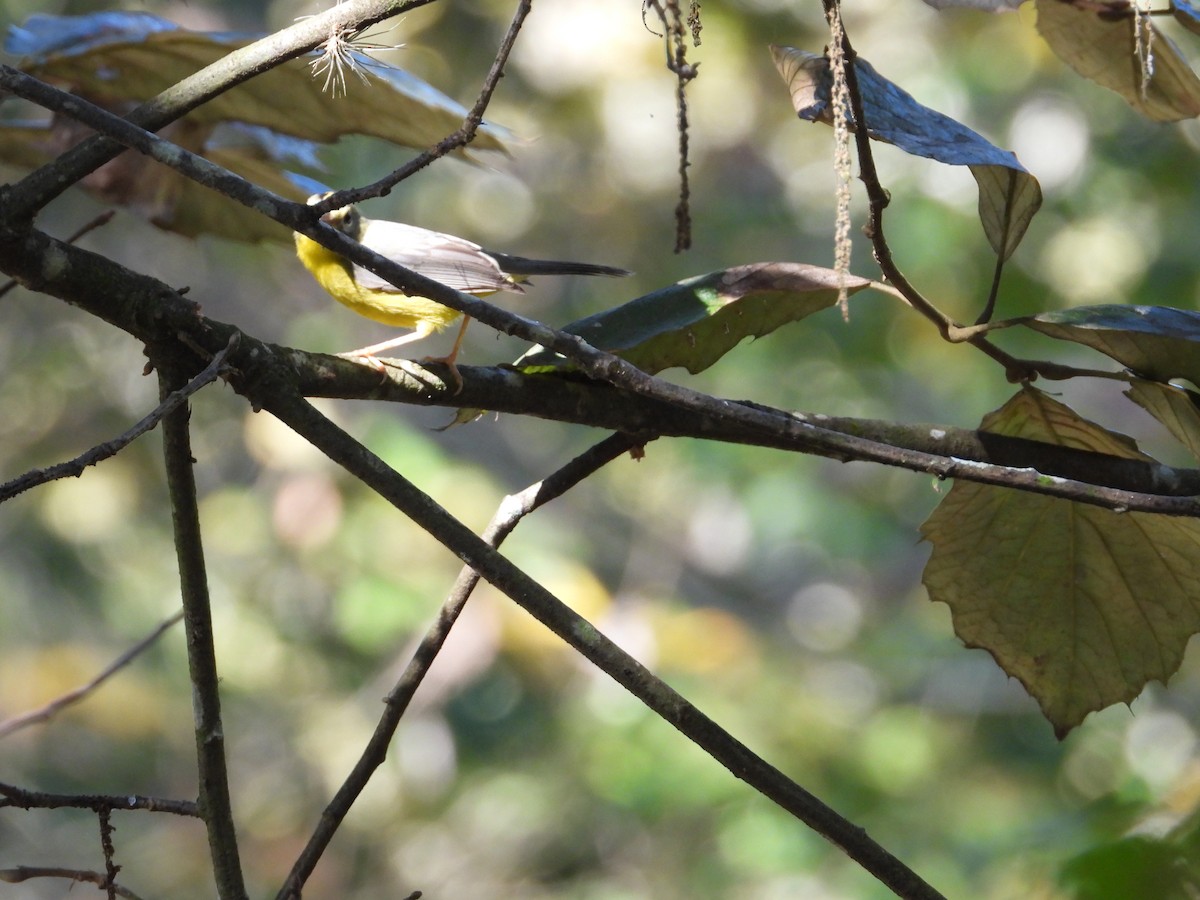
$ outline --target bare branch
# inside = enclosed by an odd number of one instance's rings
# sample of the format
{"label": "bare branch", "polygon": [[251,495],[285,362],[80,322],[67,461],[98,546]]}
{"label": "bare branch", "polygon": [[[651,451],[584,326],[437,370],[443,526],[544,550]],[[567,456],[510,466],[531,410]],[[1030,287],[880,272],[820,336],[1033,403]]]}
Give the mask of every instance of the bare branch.
{"label": "bare branch", "polygon": [[99,872],[55,867],[31,866],[20,866],[13,868],[0,870],[0,882],[14,884],[37,878],[62,878],[81,883],[88,883],[107,888],[112,896],[124,897],[130,900],[141,900],[140,896],[128,889],[110,882],[107,875]]}
{"label": "bare branch", "polygon": [[[385,760],[388,746],[412,698],[444,644],[479,580],[479,574],[467,565],[460,573],[437,617],[414,652],[413,656],[398,682],[384,699],[385,710],[371,738],[353,769],[325,809],[317,826],[277,896],[277,900],[299,898],[304,884],[347,814],[374,772]],[[498,547],[524,516],[561,495],[606,464],[626,452],[641,446],[642,442],[618,433],[596,445],[542,481],[504,500],[481,537],[492,548]]]}
{"label": "bare branch", "polygon": [[[222,900],[244,900],[246,894],[230,801],[220,709],[219,684],[206,570],[203,553],[190,436],[189,411],[183,406],[164,417],[164,456],[179,568],[193,700],[199,784],[199,807],[203,811],[218,892]],[[160,391],[165,397],[186,381],[172,362],[152,359],[160,372]]]}
{"label": "bare branch", "polygon": [[134,795],[70,795],[31,791],[0,782],[0,808],[11,807],[26,809],[38,808],[43,809],[76,808],[98,811],[106,809],[115,810],[143,810],[196,818],[201,817],[196,802]]}
{"label": "bare branch", "polygon": [[[226,348],[215,355],[209,365],[178,391],[173,392],[150,413],[122,435],[93,447],[75,459],[46,468],[32,470],[0,486],[0,504],[23,492],[56,479],[79,476],[89,467],[114,456],[137,438],[151,430],[168,414],[176,409],[201,388],[228,372],[225,361],[229,353],[236,345],[239,336],[234,334]],[[5,736],[4,723],[0,723],[0,737]]]}
{"label": "bare branch", "polygon": [[476,101],[460,128],[429,149],[380,180],[360,188],[337,192],[319,204],[314,204],[314,213],[319,215],[347,204],[385,195],[395,186],[446,155],[472,143],[501,78],[523,24],[531,9],[532,0],[520,0],[509,28],[499,47]]}
{"label": "bare branch", "polygon": [[182,610],[162,622],[148,635],[120,656],[89,682],[59,697],[35,710],[21,714],[0,722],[0,740],[24,728],[37,723],[48,721],[64,709],[85,699],[111,677],[124,668],[158,640],[161,635],[181,620],[183,615]]}
{"label": "bare branch", "polygon": [[[115,214],[115,210],[107,210],[86,223],[65,239],[66,243],[73,244],[90,232],[106,225],[112,220]],[[0,286],[0,298],[2,298],[19,285],[14,279]]]}
{"label": "bare branch", "polygon": [[940,895],[908,867],[854,825],[747,748],[595,628],[561,600],[488,545],[457,519],[299,397],[279,397],[265,404],[265,408],[415,522],[516,603],[728,769],[838,847],[901,897],[940,900]]}

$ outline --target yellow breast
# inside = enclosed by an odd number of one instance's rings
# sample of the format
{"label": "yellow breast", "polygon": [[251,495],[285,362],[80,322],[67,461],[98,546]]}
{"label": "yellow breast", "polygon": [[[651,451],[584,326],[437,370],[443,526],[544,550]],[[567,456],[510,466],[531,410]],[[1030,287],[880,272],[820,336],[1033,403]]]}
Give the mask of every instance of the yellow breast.
{"label": "yellow breast", "polygon": [[423,333],[440,331],[460,317],[460,313],[427,298],[408,296],[395,289],[389,290],[361,287],[354,278],[352,264],[343,257],[329,250],[302,234],[295,233],[297,256],[322,287],[338,301],[360,315],[393,327],[411,328]]}

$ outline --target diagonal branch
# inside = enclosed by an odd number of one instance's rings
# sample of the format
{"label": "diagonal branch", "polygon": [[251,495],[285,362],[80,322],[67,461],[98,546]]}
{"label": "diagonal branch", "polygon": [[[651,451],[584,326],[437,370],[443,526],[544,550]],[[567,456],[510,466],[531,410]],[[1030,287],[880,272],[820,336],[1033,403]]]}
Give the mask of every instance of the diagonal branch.
{"label": "diagonal branch", "polygon": [[[479,580],[479,574],[469,566],[463,568],[437,617],[418,646],[400,679],[384,700],[386,708],[371,738],[353,769],[326,808],[316,828],[277,896],[277,900],[299,898],[304,884],[339,827],[375,770],[383,763],[391,740],[412,698],[444,644]],[[561,495],[604,465],[641,444],[625,435],[616,434],[596,445],[542,481],[504,500],[481,537],[490,547],[497,548],[524,516]]]}
{"label": "diagonal branch", "polygon": [[827,839],[901,897],[934,900],[942,896],[864,832],[748,749],[541,585],[492,548],[448,512],[298,396],[278,397],[263,403],[266,409],[415,522],[558,636],[733,773]]}
{"label": "diagonal branch", "polygon": [[[360,29],[427,4],[433,0],[349,0],[235,51],[181,81],[131,112],[126,121],[151,132],[156,131],[225,91],[324,43],[331,33]],[[98,135],[81,142],[58,158],[22,179],[18,184],[0,191],[0,195],[10,220],[30,219],[54,198],[123,151],[125,144]]]}
{"label": "diagonal branch", "polygon": [[163,621],[148,635],[120,656],[87,683],[57,698],[37,709],[0,721],[0,740],[26,727],[49,720],[62,710],[85,699],[110,678],[127,666],[138,656],[151,646],[169,629],[179,622],[184,614],[180,611]]}
{"label": "diagonal branch", "polygon": [[[1036,365],[1017,359],[994,345],[982,334],[971,328],[965,328],[941,311],[910,282],[898,266],[885,236],[883,227],[884,211],[890,203],[890,193],[882,186],[874,159],[864,105],[855,66],[857,57],[845,28],[840,28],[840,49],[845,61],[846,87],[850,102],[861,179],[865,185],[868,199],[869,217],[864,230],[870,240],[875,258],[886,280],[893,285],[913,308],[936,325],[941,336],[948,341],[969,343],[1003,365],[1010,380],[1015,382],[1033,379],[1039,373]],[[827,18],[832,17],[834,6],[840,8],[841,0],[823,0]]]}
{"label": "diagonal branch", "polygon": [[423,152],[382,179],[360,188],[340,192],[320,204],[314,204],[314,212],[319,215],[347,204],[385,195],[395,186],[446,155],[471,143],[474,139],[495,91],[524,22],[531,10],[532,0],[519,0],[513,19],[500,45],[475,103],[464,120],[462,126],[430,149]]}

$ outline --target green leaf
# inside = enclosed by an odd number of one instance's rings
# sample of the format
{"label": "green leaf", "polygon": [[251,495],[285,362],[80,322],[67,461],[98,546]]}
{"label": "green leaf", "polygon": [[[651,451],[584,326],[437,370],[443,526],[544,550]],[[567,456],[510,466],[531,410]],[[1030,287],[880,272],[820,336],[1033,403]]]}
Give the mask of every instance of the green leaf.
{"label": "green leaf", "polygon": [[1075,4],[1061,0],[1036,0],[1037,28],[1052,50],[1081,76],[1117,93],[1142,114],[1155,121],[1176,121],[1200,115],[1200,81],[1173,43],[1153,25],[1149,26],[1152,36],[1147,42],[1152,58],[1152,76],[1146,80],[1136,54],[1135,21],[1133,15],[1103,16],[1107,5],[1092,3]]}
{"label": "green leaf", "polygon": [[1194,457],[1200,460],[1200,396],[1193,392],[1176,386],[1138,379],[1125,394],[1165,426],[1176,439],[1183,443]]}
{"label": "green leaf", "polygon": [[1157,900],[1191,900],[1200,888],[1200,879],[1196,876],[1194,860],[1189,860],[1174,842],[1144,835],[1135,835],[1091,849],[1069,861],[1063,868],[1063,881],[1073,890],[1076,900],[1127,900],[1134,897],[1153,898]]}
{"label": "green leaf", "polygon": [[1173,378],[1185,378],[1200,386],[1200,313],[1167,307],[1114,304],[1072,308],[1040,314],[1018,323],[1051,337],[1085,344],[1113,358],[1135,373],[1152,380],[1167,381]]}
{"label": "green leaf", "polygon": [[[987,649],[1003,670],[1019,680],[1036,701],[1061,738],[1090,712],[1134,699],[1149,680],[1167,681],[1180,664],[1188,640],[1200,627],[1200,523],[1193,520],[1140,513],[1118,513],[1053,497],[958,481],[920,530],[934,548],[923,578],[932,600],[949,605],[956,633],[967,646]],[[1130,458],[1147,459],[1129,438],[1103,429],[1035,389],[1025,388],[1000,409],[986,416],[980,428],[990,432]]]}
{"label": "green leaf", "polygon": [[[951,165],[968,166],[980,187],[979,215],[989,242],[1001,260],[1006,260],[1019,244],[1042,201],[1040,185],[1011,151],[1000,149],[966,126],[921,104],[899,86],[879,75],[869,63],[859,57],[855,64],[868,132],[872,139],[892,144],[908,153]],[[788,47],[770,47],[777,68],[790,91],[794,107],[802,120],[833,123],[831,100],[832,77],[827,57]]]}
{"label": "green leaf", "polygon": [[[775,262],[751,264],[694,277],[608,310],[564,326],[562,330],[578,335],[593,346],[621,356],[651,374],[680,365],[695,374],[712,365],[746,337],[758,337],[834,304],[838,300],[839,276],[835,271],[805,264]],[[568,369],[565,359],[538,346],[515,363],[528,373]],[[848,294],[853,294],[871,285],[870,280],[847,274],[843,279]]]}

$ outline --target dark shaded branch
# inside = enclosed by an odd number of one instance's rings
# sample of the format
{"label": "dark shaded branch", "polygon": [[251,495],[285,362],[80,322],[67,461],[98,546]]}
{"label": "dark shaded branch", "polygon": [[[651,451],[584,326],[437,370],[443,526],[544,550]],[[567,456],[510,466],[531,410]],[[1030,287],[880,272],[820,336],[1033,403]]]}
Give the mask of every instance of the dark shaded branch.
{"label": "dark shaded branch", "polygon": [[[277,896],[277,900],[299,898],[304,884],[347,814],[373,773],[385,760],[388,747],[412,698],[444,644],[479,580],[479,574],[468,566],[461,571],[436,619],[423,638],[398,682],[384,699],[385,710],[371,738],[353,769],[323,812],[320,821]],[[641,444],[635,440],[618,433],[596,445],[542,481],[504,500],[482,535],[483,541],[493,548],[498,547],[524,516],[561,495],[604,465]]]}
{"label": "dark shaded branch", "polygon": [[183,613],[180,611],[159,624],[152,632],[120,656],[95,677],[80,687],[65,694],[34,710],[0,721],[0,740],[21,729],[50,719],[63,709],[83,700],[157,641],[163,633],[182,619]]}
{"label": "dark shaded branch", "polygon": [[[638,434],[673,434],[771,446],[843,460],[857,460],[1029,491],[1115,509],[1194,517],[1200,514],[1200,502],[1190,496],[1166,496],[1181,489],[1190,494],[1194,470],[1146,469],[1145,480],[1129,490],[1096,485],[1083,478],[1050,479],[1038,471],[979,463],[966,454],[957,458],[938,449],[925,451],[826,428],[823,416],[800,418],[748,404],[718,399],[652,378],[617,359],[622,371],[636,372],[638,393],[568,378],[524,377],[508,370],[461,367],[465,385],[460,395],[451,397],[444,368],[409,363],[389,368],[390,380],[382,382],[376,370],[339,358],[266,344],[244,335],[228,361],[239,373],[228,380],[258,408],[277,390],[320,396],[380,399],[525,413]],[[200,315],[195,305],[161,282],[130,270],[102,256],[58,241],[36,230],[14,233],[0,229],[0,267],[34,289],[62,298],[146,342],[173,343],[193,373],[199,371],[227,345],[236,328]]]}
{"label": "dark shaded branch", "polygon": [[111,819],[111,810],[103,809],[98,812],[99,826],[101,845],[105,863],[105,880],[102,886],[105,888],[109,900],[114,900],[118,895],[116,879],[121,867],[115,863],[115,850],[113,839],[114,828]]}
{"label": "dark shaded branch", "polygon": [[191,801],[149,797],[138,795],[71,795],[32,791],[0,782],[0,808],[7,807],[26,809],[54,809],[67,808],[86,809],[98,812],[102,810],[143,810],[197,818],[201,817],[197,804]]}
{"label": "dark shaded branch", "polygon": [[[73,244],[90,232],[106,225],[115,217],[115,210],[106,210],[82,226],[65,239],[66,243]],[[0,298],[2,298],[12,290],[19,286],[15,280],[11,280],[0,286]]]}
{"label": "dark shaded branch", "polygon": [[278,396],[263,403],[266,409],[411,519],[539,621],[733,773],[826,838],[902,897],[934,899],[941,896],[907,867],[858,828],[760,758],[598,631],[595,627],[492,548],[430,498],[299,397]]}
{"label": "dark shaded branch", "polygon": [[[219,681],[214,647],[210,601],[202,545],[190,437],[190,411],[185,404],[163,419],[164,457],[180,577],[194,713],[200,807],[206,826],[218,893],[222,900],[244,900],[246,895],[231,807],[220,710]],[[186,377],[170,359],[161,359],[150,356],[160,373],[161,394],[165,397],[186,383]]]}

